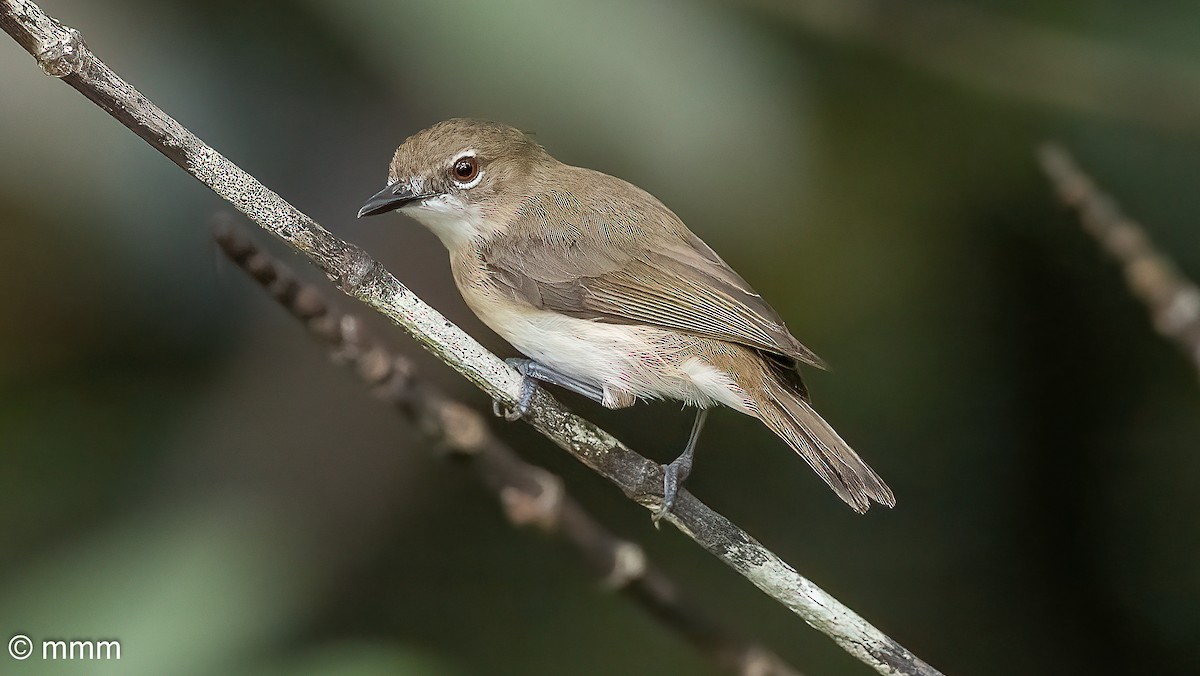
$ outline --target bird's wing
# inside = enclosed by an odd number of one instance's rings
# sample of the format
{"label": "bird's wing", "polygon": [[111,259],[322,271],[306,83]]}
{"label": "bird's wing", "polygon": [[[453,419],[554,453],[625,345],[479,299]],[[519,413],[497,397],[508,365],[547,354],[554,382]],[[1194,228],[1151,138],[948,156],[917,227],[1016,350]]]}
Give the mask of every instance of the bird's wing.
{"label": "bird's wing", "polygon": [[[586,202],[559,194],[548,194],[527,202],[510,224],[507,233],[486,247],[481,254],[493,280],[535,307],[585,319],[668,328],[744,345],[823,368],[823,361],[790,334],[778,314],[706,244],[687,229],[671,211],[649,195],[635,188],[637,204],[619,204],[603,199]],[[658,233],[648,244],[643,234],[648,226]]]}

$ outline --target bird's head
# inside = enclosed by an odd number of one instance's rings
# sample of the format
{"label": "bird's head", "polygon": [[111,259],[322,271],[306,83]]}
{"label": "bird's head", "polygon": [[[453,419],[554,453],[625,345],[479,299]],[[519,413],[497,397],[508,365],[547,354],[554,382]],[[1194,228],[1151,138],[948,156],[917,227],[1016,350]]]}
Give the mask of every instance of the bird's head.
{"label": "bird's head", "polygon": [[436,234],[451,249],[478,238],[489,236],[502,226],[508,211],[517,207],[529,192],[531,180],[538,167],[556,163],[540,146],[518,129],[492,122],[461,118],[444,121],[411,136],[397,149],[389,168],[387,187],[369,199],[358,212],[359,218],[398,210],[420,222]]}

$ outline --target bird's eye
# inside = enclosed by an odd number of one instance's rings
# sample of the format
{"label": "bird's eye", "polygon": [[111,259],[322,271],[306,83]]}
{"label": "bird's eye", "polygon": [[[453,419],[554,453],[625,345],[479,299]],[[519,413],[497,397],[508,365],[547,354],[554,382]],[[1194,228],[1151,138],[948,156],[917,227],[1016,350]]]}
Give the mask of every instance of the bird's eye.
{"label": "bird's eye", "polygon": [[479,172],[479,164],[476,158],[472,156],[459,158],[453,165],[452,172],[454,179],[460,183],[469,183],[477,177]]}

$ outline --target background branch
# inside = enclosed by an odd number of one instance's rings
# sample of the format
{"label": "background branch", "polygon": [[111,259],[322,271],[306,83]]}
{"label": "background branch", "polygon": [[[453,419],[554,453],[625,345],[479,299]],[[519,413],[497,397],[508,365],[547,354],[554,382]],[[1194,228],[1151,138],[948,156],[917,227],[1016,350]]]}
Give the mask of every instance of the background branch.
{"label": "background branch", "polygon": [[[89,51],[79,33],[50,18],[30,0],[0,0],[0,26],[34,57],[45,72],[71,85],[249,218],[302,253],[334,280],[340,290],[366,303],[406,329],[423,346],[503,404],[514,405],[520,381],[517,373],[420,299],[359,248],[340,240],[203,142],[154,105]],[[684,490],[666,518],[696,542],[860,660],[884,674],[934,674],[938,672],[806,578],[727,519]],[[662,472],[659,465],[635,453],[597,426],[571,413],[541,389],[533,399],[528,423],[620,488],[629,498],[653,510],[661,501]]]}
{"label": "background branch", "polygon": [[1176,344],[1192,362],[1200,374],[1200,288],[1178,272],[1171,260],[1157,251],[1141,226],[1123,214],[1114,200],[1099,189],[1077,164],[1065,148],[1048,143],[1039,150],[1039,162],[1063,203],[1077,211],[1084,230],[1094,237],[1108,254],[1122,266],[1126,283],[1131,291],[1149,310],[1154,328],[1161,335]]}
{"label": "background branch", "polygon": [[1200,81],[1195,63],[1143,53],[1014,19],[971,3],[946,0],[745,0],[740,1],[807,31],[836,40],[860,44],[884,52],[909,65],[973,88],[989,90],[1007,97],[1130,121],[1147,127],[1196,135],[1200,130]]}
{"label": "background branch", "polygon": [[565,489],[561,478],[542,468],[526,462],[492,432],[481,415],[420,378],[412,361],[380,344],[368,334],[361,320],[353,315],[336,313],[315,286],[298,281],[284,264],[267,256],[251,239],[235,231],[231,224],[221,223],[215,236],[223,252],[244,270],[307,329],[310,335],[328,348],[336,361],[350,365],[376,397],[396,408],[427,439],[471,471],[482,484],[495,493],[512,525],[533,528],[556,535],[572,545],[609,590],[622,592],[724,670],[738,674],[768,676],[799,676],[798,672],[764,646],[732,634],[682,598],[674,581],[648,560],[641,546],[616,536],[594,519]]}

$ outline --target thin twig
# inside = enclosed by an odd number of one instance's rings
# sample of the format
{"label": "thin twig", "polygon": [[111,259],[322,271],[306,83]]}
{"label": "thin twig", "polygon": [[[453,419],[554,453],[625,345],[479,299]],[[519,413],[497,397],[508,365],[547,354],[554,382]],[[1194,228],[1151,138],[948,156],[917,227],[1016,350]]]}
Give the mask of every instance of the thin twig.
{"label": "thin twig", "polygon": [[899,61],[968,87],[1036,103],[1130,121],[1148,127],[1194,135],[1200,132],[1200,75],[1195,63],[1112,44],[1012,18],[1002,11],[986,9],[984,3],[948,0],[736,0],[737,7],[753,7],[814,34],[884,52]]}
{"label": "thin twig", "polygon": [[[364,251],[337,238],[203,142],[134,89],[88,50],[79,33],[46,16],[31,0],[0,0],[0,26],[34,57],[45,71],[72,86],[248,217],[310,259],[336,283],[339,289],[376,309],[409,332],[423,346],[498,401],[510,407],[516,403],[520,381],[519,374],[411,292]],[[730,521],[706,506],[688,492],[682,490],[666,519],[692,539],[863,662],[885,674],[935,674],[939,673],[829,594],[822,590]],[[528,423],[620,488],[626,496],[653,511],[661,504],[662,469],[593,424],[573,414],[540,388],[533,399]]]}
{"label": "thin twig", "polygon": [[1063,203],[1077,211],[1084,230],[1097,239],[1106,252],[1122,266],[1126,283],[1131,291],[1149,310],[1153,326],[1159,334],[1176,344],[1192,362],[1200,374],[1200,287],[1179,273],[1172,261],[1156,249],[1140,225],[1123,214],[1114,200],[1100,190],[1087,174],[1079,167],[1066,149],[1056,144],[1047,144],[1038,151],[1041,165]]}
{"label": "thin twig", "polygon": [[467,468],[497,496],[510,522],[517,527],[531,527],[559,536],[573,546],[609,590],[622,592],[725,670],[736,674],[770,676],[799,676],[798,672],[765,647],[732,634],[682,598],[676,585],[663,571],[651,563],[639,545],[617,537],[594,519],[564,488],[561,478],[540,467],[527,463],[493,433],[480,414],[420,378],[412,361],[372,339],[357,316],[334,312],[317,287],[298,281],[283,263],[267,256],[250,238],[221,223],[214,235],[225,254],[264,288],[342,363],[350,365],[376,397],[393,406],[438,448],[459,461],[456,466]]}

